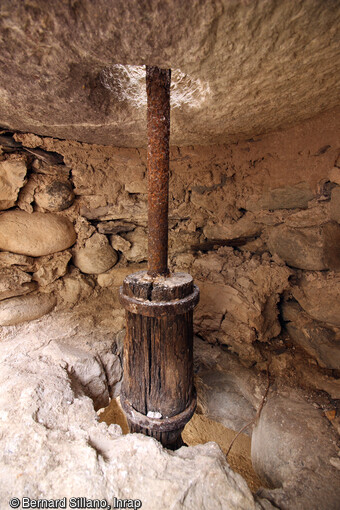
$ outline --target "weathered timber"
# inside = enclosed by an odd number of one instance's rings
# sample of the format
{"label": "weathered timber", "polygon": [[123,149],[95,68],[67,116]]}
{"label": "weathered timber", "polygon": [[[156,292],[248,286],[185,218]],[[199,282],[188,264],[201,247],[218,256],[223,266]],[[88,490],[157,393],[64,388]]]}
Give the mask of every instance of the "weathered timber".
{"label": "weathered timber", "polygon": [[191,276],[185,273],[177,273],[168,277],[150,277],[145,270],[126,277],[120,292],[120,299],[126,310],[127,328],[124,350],[124,377],[122,389],[121,402],[127,418],[131,432],[141,432],[156,438],[166,447],[175,448],[181,445],[181,432],[195,410],[196,398],[193,382],[193,310],[199,299],[199,293]]}

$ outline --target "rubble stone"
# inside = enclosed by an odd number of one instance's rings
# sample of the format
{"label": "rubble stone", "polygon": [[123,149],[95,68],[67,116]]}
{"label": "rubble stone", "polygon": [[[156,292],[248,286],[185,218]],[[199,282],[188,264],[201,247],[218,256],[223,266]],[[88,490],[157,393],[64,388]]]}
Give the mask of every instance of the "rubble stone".
{"label": "rubble stone", "polygon": [[270,190],[264,193],[260,199],[255,202],[250,202],[248,205],[249,210],[269,209],[270,210],[301,208],[307,208],[308,202],[312,199],[314,195],[307,183],[302,182],[294,186],[287,186]]}
{"label": "rubble stone", "polygon": [[42,210],[52,212],[58,212],[66,209],[71,206],[74,201],[75,197],[72,187],[71,183],[67,181],[52,180],[52,182],[46,185],[38,191],[35,192],[34,198],[35,202]]}
{"label": "rubble stone", "polygon": [[71,251],[64,251],[38,258],[35,265],[35,271],[33,274],[33,280],[39,283],[39,285],[43,287],[48,285],[66,274],[67,270],[68,264],[72,256]]}
{"label": "rubble stone", "polygon": [[0,210],[9,209],[15,205],[19,191],[24,185],[26,181],[26,177],[27,169],[25,160],[21,157],[13,157],[0,162]]}
{"label": "rubble stone", "polygon": [[18,210],[4,212],[0,217],[0,249],[20,254],[36,257],[46,255],[64,250],[73,245],[76,239],[76,234],[72,224],[67,218],[50,213],[44,213],[36,212],[31,214]]}
{"label": "rubble stone", "polygon": [[327,223],[319,227],[299,228],[289,228],[284,225],[279,225],[271,230],[267,244],[272,254],[278,254],[289,266],[309,270],[316,270],[335,269],[340,268],[340,227],[334,223]]}
{"label": "rubble stone", "polygon": [[331,218],[339,223],[340,223],[340,186],[336,186],[338,187],[333,188],[331,195],[330,212]]}
{"label": "rubble stone", "polygon": [[94,233],[85,243],[85,247],[79,249],[75,248],[73,255],[73,262],[83,273],[90,274],[99,274],[107,271],[117,263],[118,257],[117,253],[110,245],[105,235]]}
{"label": "rubble stone", "polygon": [[0,326],[10,326],[33,320],[39,318],[48,313],[53,309],[56,304],[56,298],[50,294],[30,294],[6,299],[0,302]]}
{"label": "rubble stone", "polygon": [[278,394],[270,394],[252,434],[252,462],[256,472],[270,484],[275,489],[261,489],[259,495],[266,498],[273,503],[274,507],[288,509],[292,508],[301,509],[309,508],[315,510],[324,509],[337,510],[340,494],[340,488],[337,481],[339,476],[338,470],[331,464],[330,459],[336,456],[336,439],[321,411],[315,408],[303,398],[302,394],[297,391],[291,390]]}
{"label": "rubble stone", "polygon": [[200,290],[200,301],[195,311],[194,318],[196,329],[202,337],[214,342],[217,338],[221,343],[226,344],[244,360],[259,360],[259,354],[252,344],[257,340],[265,342],[279,334],[281,329],[278,319],[278,311],[277,304],[280,294],[288,285],[288,279],[291,273],[286,266],[280,266],[272,260],[261,259],[257,256],[252,256],[248,253],[235,253],[232,248],[221,248],[215,252],[197,256],[192,266],[188,268]]}
{"label": "rubble stone", "polygon": [[330,272],[325,274],[315,273],[306,274],[302,276],[297,285],[292,287],[292,294],[308,315],[315,319],[323,322],[331,326],[340,327],[340,274]]}
{"label": "rubble stone", "polygon": [[15,266],[10,267],[0,268],[0,300],[6,299],[8,298],[26,294],[32,291],[37,287],[36,283],[31,282],[32,277],[28,274]]}
{"label": "rubble stone", "polygon": [[285,327],[294,343],[306,350],[308,354],[315,358],[321,367],[333,369],[340,369],[340,328],[329,328],[321,322],[311,319],[296,302],[291,301],[283,303],[282,308],[282,317],[286,322]]}

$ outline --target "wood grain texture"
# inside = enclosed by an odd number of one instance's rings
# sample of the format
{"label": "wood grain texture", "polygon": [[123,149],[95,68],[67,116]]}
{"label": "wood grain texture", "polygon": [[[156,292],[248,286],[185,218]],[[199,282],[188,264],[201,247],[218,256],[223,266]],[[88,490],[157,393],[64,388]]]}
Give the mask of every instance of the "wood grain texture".
{"label": "wood grain texture", "polygon": [[[193,398],[193,310],[179,315],[155,317],[148,317],[126,311],[127,329],[124,351],[124,378],[122,392],[136,411],[146,415],[150,412],[159,412],[163,418],[175,416],[185,410],[190,404]],[[136,297],[146,301],[159,302],[174,302],[191,294],[193,290],[193,281],[191,276],[184,273],[180,273],[169,278],[152,278],[145,276],[145,271],[126,277],[123,286],[123,292],[131,297]],[[182,429],[171,432],[151,432],[129,422],[131,431],[142,432],[157,438],[166,446],[175,441],[180,435]]]}

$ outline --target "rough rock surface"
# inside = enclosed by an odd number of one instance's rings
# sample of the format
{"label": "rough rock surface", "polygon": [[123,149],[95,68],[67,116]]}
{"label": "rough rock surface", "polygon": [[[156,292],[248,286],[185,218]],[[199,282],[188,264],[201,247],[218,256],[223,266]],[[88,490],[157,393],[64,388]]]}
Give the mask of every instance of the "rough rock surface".
{"label": "rough rock surface", "polygon": [[98,274],[103,273],[115,265],[118,259],[117,253],[109,244],[107,237],[101,234],[95,233],[85,242],[85,246],[82,248],[75,248],[73,254],[73,261],[76,267],[78,267],[83,273],[90,274]]}
{"label": "rough rock surface", "polygon": [[35,289],[36,285],[35,282],[31,283],[31,276],[19,268],[14,266],[14,267],[5,268],[0,268],[0,300],[6,299],[12,297],[17,296],[28,293]]}
{"label": "rough rock surface", "polygon": [[51,4],[38,0],[32,5],[16,0],[3,0],[1,7],[0,31],[5,42],[1,58],[0,90],[1,98],[0,125],[39,134],[117,146],[143,146],[146,142],[145,119],[146,94],[143,64],[172,68],[172,139],[175,144],[214,143],[247,138],[307,118],[339,104],[338,47],[339,6],[337,2],[318,2],[307,0],[302,4],[289,0],[278,2],[242,2],[226,0],[184,3],[180,0],[162,3],[155,0],[141,7],[139,0],[130,1],[127,10],[125,0],[98,0],[94,3],[87,0],[76,5],[60,2]]}
{"label": "rough rock surface", "polygon": [[56,298],[51,294],[30,294],[6,299],[0,302],[0,326],[9,326],[19,324],[23,322],[30,321],[39,318],[48,313],[53,309],[56,304]]}
{"label": "rough rock surface", "polygon": [[105,273],[101,274],[97,276],[97,281],[100,287],[108,287],[117,297],[117,304],[118,302],[118,289],[123,283],[125,277],[138,271],[147,269],[147,264],[139,264],[137,265],[130,265],[126,267],[122,266],[118,267],[118,265],[113,268]]}
{"label": "rough rock surface", "polygon": [[329,175],[329,179],[330,181],[339,185],[340,185],[340,168],[339,166],[335,166],[330,170]]}
{"label": "rough rock surface", "polygon": [[[194,346],[195,384],[198,394],[198,405],[201,413],[233,430],[238,431],[253,419],[256,413],[255,409],[259,404],[264,391],[264,379],[262,375],[251,371],[243,366],[235,355],[219,347],[211,345],[195,336]],[[251,435],[251,428],[247,428],[244,433]]]}
{"label": "rough rock surface", "polygon": [[306,312],[312,317],[317,320],[322,321],[332,326],[340,327],[340,277],[339,273],[332,273],[330,272],[325,274],[321,273],[310,273],[302,276],[298,285],[292,288],[292,294]]}
{"label": "rough rock surface", "polygon": [[32,213],[34,209],[33,206],[34,198],[34,194],[37,187],[37,181],[36,177],[33,173],[27,182],[20,191],[17,202],[17,207],[22,210],[28,213]]}
{"label": "rough rock surface", "polygon": [[[269,258],[267,253],[262,258],[248,254],[235,253],[232,248],[221,248],[216,252],[199,256],[189,262],[188,270],[194,277],[196,282],[200,289],[200,302],[195,313],[195,322],[196,330],[202,337],[215,342],[216,338],[222,343],[227,345],[243,359],[260,360],[260,356],[252,344],[257,340],[263,342],[278,335],[281,329],[278,319],[277,303],[281,292],[288,287],[288,279],[291,273],[287,267],[279,265]],[[181,264],[181,259],[176,263]]]}
{"label": "rough rock surface", "polygon": [[273,502],[274,506],[284,510],[303,510],[307,509],[316,510],[322,509],[337,510],[340,498],[339,471],[334,465],[338,458],[336,443],[336,436],[320,411],[307,402],[299,392],[293,390],[285,393],[270,395],[252,435],[252,462],[257,472],[276,488],[272,490],[260,490],[260,495]]}
{"label": "rough rock surface", "polygon": [[30,214],[23,211],[15,210],[3,213],[0,217],[0,249],[26,255],[36,257],[45,255],[64,250],[73,245],[76,239],[76,235],[73,226],[70,221],[63,217],[50,213],[46,214],[37,212]]}
{"label": "rough rock surface", "polygon": [[328,200],[324,201],[309,202],[309,208],[305,210],[298,210],[293,211],[281,221],[284,221],[285,225],[290,228],[297,228],[299,229],[320,226],[329,222],[330,217],[329,212],[329,204]]}
{"label": "rough rock surface", "polygon": [[313,194],[306,182],[296,184],[295,186],[285,186],[280,188],[276,188],[267,191],[262,195],[258,201],[250,202],[248,206],[249,210],[267,209],[272,210],[282,209],[305,208],[307,207],[309,201],[313,198]]}
{"label": "rough rock surface", "polygon": [[49,183],[42,187],[37,191],[35,192],[34,197],[35,202],[42,210],[52,212],[58,212],[66,209],[71,206],[74,201],[75,196],[70,182],[53,179]]}
{"label": "rough rock surface", "polygon": [[[92,399],[96,410],[107,406],[109,401],[109,390],[106,370],[104,369],[100,357],[92,354],[79,346],[69,345],[68,342],[57,340],[52,340],[47,346],[41,349],[42,356],[47,356],[58,364],[63,363],[68,367],[68,371],[81,387],[83,392]],[[116,368],[116,374],[114,371],[110,373],[111,381],[116,383],[121,377],[120,363],[116,356],[112,355],[113,360],[117,366],[116,367],[112,363],[109,369]],[[116,380],[114,376],[117,375],[117,367],[119,376]]]}
{"label": "rough rock surface", "polygon": [[300,346],[304,349],[317,360],[320,366],[335,369],[340,369],[340,328],[331,328],[321,322],[313,320],[310,316],[303,312],[302,308],[295,301],[289,301],[282,304],[282,318],[286,322],[285,327],[294,343]]}
{"label": "rough rock surface", "polygon": [[332,190],[330,208],[330,212],[331,218],[339,223],[340,223],[340,186],[339,186],[337,187],[336,187]]}
{"label": "rough rock surface", "polygon": [[[107,292],[99,296],[88,292],[85,299],[79,300],[71,311],[69,304],[63,309],[59,306],[50,314],[44,316],[38,322],[24,323],[14,327],[3,327],[0,333],[2,352],[14,354],[19,350],[23,354],[30,356],[35,354],[47,357],[57,365],[61,364],[66,366],[69,375],[76,386],[81,384],[78,379],[85,382],[82,390],[93,399],[96,408],[108,404],[108,397],[113,395],[122,376],[121,360],[124,322],[124,310],[114,310],[115,302],[113,293]],[[80,360],[84,360],[87,368],[85,372]]]}
{"label": "rough rock surface", "polygon": [[16,266],[29,272],[33,270],[34,266],[34,258],[23,255],[4,251],[0,251],[0,266],[5,267]]}
{"label": "rough rock surface", "polygon": [[73,266],[70,266],[67,274],[62,278],[56,280],[53,284],[53,290],[54,290],[58,300],[58,309],[71,308],[78,303],[80,303],[90,296],[94,291],[94,282],[91,276],[82,274],[78,269]]}
{"label": "rough rock surface", "polygon": [[[114,497],[140,499],[145,509],[172,508],[223,508],[251,510],[259,508],[243,478],[231,470],[218,446],[214,443],[181,449],[176,452],[169,452],[153,439],[139,435],[122,436],[120,427],[99,422],[88,394],[98,405],[107,399],[107,382],[101,358],[114,343],[112,318],[107,314],[109,307],[102,301],[103,307],[97,308],[95,299],[87,314],[84,308],[54,316],[54,320],[42,319],[42,327],[29,331],[24,327],[11,331],[0,344],[1,374],[0,378],[1,438],[1,477],[0,502],[5,507],[11,497],[56,498],[80,496],[90,498],[106,499],[111,504]],[[94,332],[94,320],[97,324],[98,331]],[[98,339],[99,330],[104,337]],[[20,355],[18,360],[18,345],[20,345]]]}
{"label": "rough rock surface", "polygon": [[126,253],[131,247],[131,243],[125,239],[121,236],[117,235],[111,235],[110,237],[110,241],[111,245],[114,249],[123,252],[121,253]]}
{"label": "rough rock surface", "polygon": [[138,226],[134,231],[126,234],[126,238],[129,243],[132,246],[127,249],[127,244],[125,249],[122,250],[128,260],[135,263],[141,262],[147,260],[147,235],[146,230]]}
{"label": "rough rock surface", "polygon": [[262,229],[260,225],[254,221],[254,215],[250,213],[245,215],[239,220],[235,222],[228,224],[224,221],[223,225],[217,224],[208,224],[203,228],[203,232],[207,239],[226,240],[230,240],[242,238],[250,238],[256,236],[260,234]]}
{"label": "rough rock surface", "polygon": [[20,189],[25,184],[27,169],[25,160],[20,157],[15,157],[0,162],[0,210],[8,209],[14,206]]}
{"label": "rough rock surface", "polygon": [[298,228],[288,228],[284,225],[280,225],[274,228],[270,233],[267,244],[272,254],[278,254],[289,266],[309,270],[340,269],[340,226],[334,223],[326,223],[320,227]]}
{"label": "rough rock surface", "polygon": [[43,287],[50,284],[59,278],[65,275],[67,271],[68,264],[72,256],[70,251],[65,250],[65,251],[60,252],[42,257],[37,258],[35,264],[35,270],[33,274],[33,280],[39,283],[39,285]]}

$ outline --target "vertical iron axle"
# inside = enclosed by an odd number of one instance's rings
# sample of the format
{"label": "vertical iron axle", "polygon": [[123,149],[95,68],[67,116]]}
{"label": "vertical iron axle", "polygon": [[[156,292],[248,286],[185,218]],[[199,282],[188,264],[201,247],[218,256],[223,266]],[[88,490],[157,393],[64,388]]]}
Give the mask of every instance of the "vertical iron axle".
{"label": "vertical iron axle", "polygon": [[147,111],[148,152],[147,156],[148,166],[148,275],[153,276],[162,275],[167,276],[169,273],[167,260],[168,256],[168,198],[169,176],[169,147],[170,125],[170,91],[171,71],[149,66],[146,66]]}

